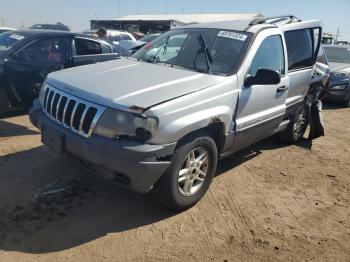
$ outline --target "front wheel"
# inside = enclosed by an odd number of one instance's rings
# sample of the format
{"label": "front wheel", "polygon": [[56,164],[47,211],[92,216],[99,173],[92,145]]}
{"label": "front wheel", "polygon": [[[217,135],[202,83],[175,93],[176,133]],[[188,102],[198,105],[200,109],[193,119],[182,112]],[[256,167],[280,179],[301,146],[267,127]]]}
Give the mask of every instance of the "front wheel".
{"label": "front wheel", "polygon": [[189,136],[183,140],[177,149],[176,149],[172,158],[172,163],[166,172],[155,185],[153,191],[155,198],[168,208],[174,210],[181,210],[186,209],[194,205],[201,199],[208,189],[215,174],[218,156],[217,151],[216,144],[212,138],[204,132],[203,134]]}
{"label": "front wheel", "polygon": [[309,106],[306,101],[305,103],[294,111],[289,124],[285,130],[281,133],[280,132],[279,138],[284,141],[292,144],[295,143],[299,142],[305,133],[306,130],[309,123],[310,115],[310,110]]}

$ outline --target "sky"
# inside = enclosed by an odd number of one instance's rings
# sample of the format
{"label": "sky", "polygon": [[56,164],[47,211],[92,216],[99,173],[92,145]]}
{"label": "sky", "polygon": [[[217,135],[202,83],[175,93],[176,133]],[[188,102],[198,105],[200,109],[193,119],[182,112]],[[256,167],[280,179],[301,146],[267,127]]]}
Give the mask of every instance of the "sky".
{"label": "sky", "polygon": [[259,12],[266,16],[292,14],[302,19],[318,19],[323,21],[324,25],[324,31],[334,33],[339,29],[341,35],[340,39],[350,40],[350,0],[334,0],[330,1],[320,0],[293,0],[289,1],[281,0],[177,0],[61,0],[57,1],[49,0],[0,0],[0,26],[6,26],[19,28],[20,26],[28,27],[36,23],[55,23],[59,21],[67,25],[74,31],[81,31],[89,28],[91,19],[115,19],[121,16],[132,14],[155,14],[200,13],[244,13]]}

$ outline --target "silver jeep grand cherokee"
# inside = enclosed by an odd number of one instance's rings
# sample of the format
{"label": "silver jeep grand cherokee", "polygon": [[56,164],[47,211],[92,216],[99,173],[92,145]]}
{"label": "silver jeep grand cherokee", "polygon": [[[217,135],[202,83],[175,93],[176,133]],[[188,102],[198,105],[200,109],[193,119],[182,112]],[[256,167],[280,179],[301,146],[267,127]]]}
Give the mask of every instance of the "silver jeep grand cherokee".
{"label": "silver jeep grand cherokee", "polygon": [[120,185],[141,193],[152,191],[160,202],[173,209],[185,209],[197,203],[207,190],[214,176],[218,160],[271,135],[279,132],[281,138],[291,143],[298,142],[306,130],[310,117],[310,105],[318,98],[311,90],[313,86],[321,87],[326,76],[317,72],[315,62],[320,45],[321,25],[319,21],[301,21],[292,16],[197,24],[169,31],[147,44],[130,58],[70,69],[50,74],[42,87],[39,99],[35,101],[30,113],[31,122],[41,130],[43,143],[60,154],[66,153],[85,162],[97,172],[107,176]]}

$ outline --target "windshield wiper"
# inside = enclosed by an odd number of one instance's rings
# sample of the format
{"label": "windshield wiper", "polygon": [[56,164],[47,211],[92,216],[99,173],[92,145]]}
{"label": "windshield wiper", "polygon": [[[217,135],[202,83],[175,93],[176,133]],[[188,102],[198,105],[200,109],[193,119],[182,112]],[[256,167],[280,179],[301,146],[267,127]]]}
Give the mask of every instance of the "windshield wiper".
{"label": "windshield wiper", "polygon": [[158,54],[159,54],[162,49],[164,54],[165,53],[167,49],[168,42],[170,38],[173,35],[169,35],[164,42],[163,45],[162,45],[154,56],[153,63],[156,63],[157,61]]}
{"label": "windshield wiper", "polygon": [[211,65],[213,61],[213,60],[207,45],[202,35],[201,34],[198,36],[198,40],[201,46],[201,51],[204,51],[205,57],[206,55],[206,60],[209,74],[213,73],[211,71]]}

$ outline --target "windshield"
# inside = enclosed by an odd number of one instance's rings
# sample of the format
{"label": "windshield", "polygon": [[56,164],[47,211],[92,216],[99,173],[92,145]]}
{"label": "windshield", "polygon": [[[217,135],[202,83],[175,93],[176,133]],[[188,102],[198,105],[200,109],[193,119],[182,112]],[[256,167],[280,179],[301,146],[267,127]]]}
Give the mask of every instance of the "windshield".
{"label": "windshield", "polygon": [[350,46],[349,48],[333,47],[324,47],[327,57],[329,61],[329,62],[344,63],[349,63],[350,65]]}
{"label": "windshield", "polygon": [[7,32],[0,34],[0,52],[4,52],[10,49],[14,44],[23,39],[24,39],[24,36],[11,32]]}
{"label": "windshield", "polygon": [[153,40],[159,36],[161,35],[159,34],[151,34],[147,35],[140,39],[140,41],[147,42],[153,41]]}
{"label": "windshield", "polygon": [[147,44],[132,56],[139,60],[151,63],[159,63],[184,68],[195,71],[220,75],[227,75],[232,74],[235,68],[240,60],[249,41],[250,34],[217,29],[181,29],[170,31],[160,36],[153,41]]}

